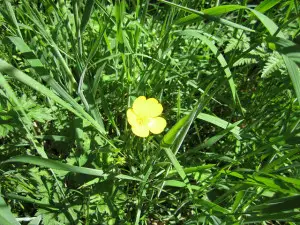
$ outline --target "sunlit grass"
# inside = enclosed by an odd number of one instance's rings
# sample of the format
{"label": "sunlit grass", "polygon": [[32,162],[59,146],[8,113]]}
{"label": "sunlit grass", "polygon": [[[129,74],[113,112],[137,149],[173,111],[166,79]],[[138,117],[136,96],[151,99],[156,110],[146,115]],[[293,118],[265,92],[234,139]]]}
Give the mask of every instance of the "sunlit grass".
{"label": "sunlit grass", "polygon": [[[238,4],[237,1],[121,1],[88,0],[84,1],[5,1],[1,3],[0,88],[0,224],[7,225],[29,222],[34,224],[240,224],[299,223],[300,182],[299,178],[299,108],[300,90],[299,3],[295,1],[278,1],[266,0],[258,4],[249,0]],[[143,96],[152,102],[133,106]]]}

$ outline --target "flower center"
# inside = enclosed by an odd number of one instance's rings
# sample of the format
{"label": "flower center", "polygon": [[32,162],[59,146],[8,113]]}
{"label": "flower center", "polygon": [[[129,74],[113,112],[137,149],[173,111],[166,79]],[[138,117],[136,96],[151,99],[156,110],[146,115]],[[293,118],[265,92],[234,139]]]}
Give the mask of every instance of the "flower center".
{"label": "flower center", "polygon": [[146,117],[137,117],[137,118],[136,122],[140,125],[146,125],[148,121],[148,118]]}

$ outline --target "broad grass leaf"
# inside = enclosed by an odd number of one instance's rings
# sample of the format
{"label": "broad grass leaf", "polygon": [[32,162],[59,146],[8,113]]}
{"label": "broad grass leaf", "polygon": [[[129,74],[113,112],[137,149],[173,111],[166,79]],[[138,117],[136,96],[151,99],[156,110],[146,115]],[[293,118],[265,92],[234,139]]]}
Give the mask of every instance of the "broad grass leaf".
{"label": "broad grass leaf", "polygon": [[[42,158],[34,156],[29,156],[23,155],[25,156],[19,156],[13,157],[1,163],[15,163],[17,162],[22,163],[26,163],[30,164],[44,167],[54,169],[66,171],[76,173],[86,174],[89,175],[103,177],[107,177],[108,175],[103,172],[103,170],[89,168],[70,165],[54,160]],[[138,181],[141,181],[141,179],[135,178],[127,175],[119,174],[113,177],[121,179],[126,179]]]}
{"label": "broad grass leaf", "polygon": [[255,175],[248,177],[246,182],[244,183],[250,184],[264,188],[267,188],[271,190],[277,191],[282,193],[291,194],[295,194],[299,193],[299,190],[293,187],[293,186],[286,182],[280,179],[276,178],[269,178],[261,176]]}
{"label": "broad grass leaf", "polygon": [[90,18],[92,14],[95,1],[96,0],[87,0],[87,2],[86,2],[83,14],[81,21],[80,28],[80,32],[82,33],[84,32]]}
{"label": "broad grass leaf", "polygon": [[260,12],[263,13],[270,9],[282,1],[283,0],[265,0],[261,2],[260,3],[259,5],[255,7],[255,10]]}
{"label": "broad grass leaf", "polygon": [[178,136],[182,128],[186,123],[189,117],[189,115],[186,115],[177,122],[164,136],[162,141],[161,144],[162,147],[169,147],[174,143]]}
{"label": "broad grass leaf", "polygon": [[281,30],[278,33],[278,26],[268,17],[262,13],[256,10],[248,8],[261,22],[269,32],[272,36],[273,35],[277,32],[277,35],[275,35],[282,38],[286,38],[285,37]]}
{"label": "broad grass leaf", "polygon": [[180,25],[184,24],[185,25],[192,23],[194,23],[197,18],[203,17],[209,20],[217,22],[222,24],[228,26],[243,30],[251,32],[255,32],[255,31],[249,28],[239,24],[232,22],[228,20],[206,14],[203,12],[188,8],[174,3],[163,0],[159,0],[164,3],[180,9],[190,13],[192,13],[192,15],[190,15],[187,17],[182,18],[176,21],[175,20],[175,24]]}
{"label": "broad grass leaf", "polygon": [[215,7],[214,7],[202,10],[203,13],[214,16],[218,16],[229,12],[235,11],[241,9],[245,9],[245,6],[237,5],[223,5]]}
{"label": "broad grass leaf", "polygon": [[[186,186],[187,185],[183,182],[175,180],[166,180],[165,182],[164,180],[164,185],[167,186],[176,187],[181,188]],[[194,190],[200,190],[200,187],[195,185],[191,185],[191,188]]]}
{"label": "broad grass leaf", "polygon": [[293,196],[289,196],[272,200],[265,203],[250,207],[247,210],[248,213],[258,212],[261,213],[278,213],[280,212],[287,211],[300,208],[300,195],[297,195]]}
{"label": "broad grass leaf", "polygon": [[197,204],[198,204],[207,209],[207,210],[211,210],[223,213],[224,214],[229,214],[230,212],[230,211],[224,208],[219,205],[207,200],[202,199],[198,199],[197,201],[196,199]]}
{"label": "broad grass leaf", "polygon": [[[184,168],[184,172],[187,174],[193,173],[195,172],[204,171],[209,169],[215,167],[216,164],[206,164],[208,165],[204,165],[193,167]],[[176,170],[172,170],[169,172],[169,176],[170,176],[175,173],[176,173]]]}
{"label": "broad grass leaf", "polygon": [[298,101],[300,104],[300,73],[299,68],[294,61],[293,61],[286,56],[284,55],[282,56],[288,71],[290,78],[291,78]]}
{"label": "broad grass leaf", "polygon": [[300,151],[300,149],[298,148],[290,150],[283,156],[279,157],[270,163],[269,164],[265,164],[267,165],[261,169],[262,172],[266,172],[273,171],[284,164],[285,161],[291,157],[299,153]]}
{"label": "broad grass leaf", "polygon": [[9,208],[6,204],[3,198],[0,195],[0,224],[3,225],[20,225],[20,224],[15,218],[11,212]]}
{"label": "broad grass leaf", "polygon": [[164,148],[165,151],[171,162],[182,179],[186,185],[190,193],[193,193],[192,189],[187,176],[186,173],[185,173],[183,168],[178,161],[175,155],[170,148]]}
{"label": "broad grass leaf", "polygon": [[257,224],[266,221],[270,221],[270,220],[274,221],[289,222],[297,222],[297,225],[300,221],[300,219],[299,212],[279,212],[281,213],[276,213],[270,214],[270,213],[262,215],[257,215],[259,216],[253,215],[247,216],[245,220],[243,220],[243,224]]}
{"label": "broad grass leaf", "polygon": [[214,81],[209,84],[194,108],[189,114],[185,116],[176,123],[167,134],[165,134],[163,139],[161,142],[161,147],[166,148],[171,147],[172,145],[173,151],[176,154],[180,147],[192,123],[198,115],[208,103],[210,100],[219,89],[221,86],[214,91],[213,93],[208,95],[209,90],[210,90],[214,83]]}
{"label": "broad grass leaf", "polygon": [[106,176],[102,170],[93,169],[82,167],[74,166],[59,162],[59,161],[48,159],[46,159],[34,156],[29,156],[23,155],[25,156],[19,156],[13,157],[3,162],[4,163],[15,163],[17,162],[22,163],[26,163],[40,166],[53,169],[62,170],[76,173],[80,173],[89,175],[98,176],[102,176],[100,177]]}
{"label": "broad grass leaf", "polygon": [[[233,124],[228,122],[227,121],[220,118],[214,115],[210,115],[205,113],[199,113],[199,116],[198,114],[197,119],[200,119],[207,122],[215,125],[221,128],[226,129]],[[240,135],[241,129],[238,125],[231,129],[230,128],[230,132],[234,134],[237,138],[237,139],[241,139]],[[190,113],[190,112],[185,110],[181,110],[181,113],[186,114]]]}
{"label": "broad grass leaf", "polygon": [[[190,114],[186,116],[176,124],[174,130],[170,130],[164,137],[162,141],[161,146],[163,147],[167,155],[173,165],[180,176],[187,185],[188,190],[189,189],[190,193],[193,193],[191,186],[185,172],[183,168],[180,164],[176,157],[176,155],[184,140],[186,136],[191,125],[197,116],[203,109],[218,90],[219,90],[220,86],[212,93],[208,94],[210,90],[214,83],[214,81],[207,86],[207,87],[205,91]],[[165,143],[171,143],[170,149],[169,147],[164,147],[163,146],[166,146]],[[168,137],[166,141],[165,137]],[[172,131],[172,133],[168,133],[171,131]]]}
{"label": "broad grass leaf", "polygon": [[236,195],[235,194],[235,199],[233,205],[232,203],[232,208],[231,213],[234,213],[237,209],[243,202],[243,199],[245,195],[245,191],[238,191]]}
{"label": "broad grass leaf", "polygon": [[282,54],[286,55],[287,57],[295,62],[300,64],[300,45],[297,44],[289,40],[283,38],[271,36],[268,36],[266,39],[267,42],[274,45],[275,47],[274,51],[275,50]]}

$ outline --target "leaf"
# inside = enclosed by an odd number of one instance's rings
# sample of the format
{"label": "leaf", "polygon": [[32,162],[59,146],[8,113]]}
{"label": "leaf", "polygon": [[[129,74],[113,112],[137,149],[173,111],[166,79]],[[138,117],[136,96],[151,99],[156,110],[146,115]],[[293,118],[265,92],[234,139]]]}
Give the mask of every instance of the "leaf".
{"label": "leaf", "polygon": [[276,52],[275,52],[269,57],[268,57],[267,61],[263,69],[261,77],[264,78],[266,77],[277,70],[279,70],[281,67],[283,63],[282,57]]}
{"label": "leaf", "polygon": [[184,170],[178,161],[176,157],[173,152],[172,152],[170,148],[164,148],[165,151],[171,162],[180,176],[184,182],[188,189],[191,194],[193,193],[191,186],[189,183],[188,177],[187,177],[185,172],[184,171]]}
{"label": "leaf", "polygon": [[[277,32],[279,28],[278,27],[270,18],[259,12],[253,9],[248,8],[262,23],[269,32],[272,36],[273,35]],[[283,32],[279,31],[276,36],[283,38],[284,38]]]}
{"label": "leaf", "polygon": [[28,225],[39,225],[42,219],[42,218],[41,214],[40,216],[38,216],[29,222]]}
{"label": "leaf", "polygon": [[162,148],[163,147],[170,147],[172,144],[174,151],[172,151],[176,154],[180,147],[192,123],[195,119],[196,117],[203,109],[214,95],[221,87],[220,85],[212,94],[208,95],[208,93],[210,89],[214,83],[214,81],[209,84],[194,108],[190,113],[190,114],[184,117],[172,127],[172,129],[166,134],[165,135],[161,143]]}
{"label": "leaf", "polygon": [[0,195],[0,224],[3,225],[20,225],[20,224],[15,218],[6,204],[3,198]]}
{"label": "leaf", "polygon": [[186,123],[189,117],[189,115],[186,115],[177,122],[164,136],[162,141],[161,144],[162,147],[170,147],[173,143],[174,145],[175,139],[176,141],[178,134],[179,136],[180,131],[182,128]]}
{"label": "leaf", "polygon": [[248,177],[246,183],[261,187],[266,188],[284,193],[291,194],[296,194],[300,191],[293,187],[288,183],[277,178],[269,178],[261,176],[255,175]]}
{"label": "leaf", "polygon": [[255,56],[253,56],[249,54],[245,56],[244,56],[236,61],[235,63],[234,61],[233,67],[237,67],[245,65],[257,64],[258,62]]}
{"label": "leaf", "polygon": [[46,140],[51,140],[55,142],[66,142],[71,140],[71,138],[65,136],[53,135],[39,135],[34,137],[37,139]]}
{"label": "leaf", "polygon": [[14,106],[15,110],[19,109],[17,110],[20,112],[20,116],[18,113],[18,117],[24,128],[31,143],[35,148],[38,153],[43,157],[47,158],[47,156],[44,150],[43,146],[42,146],[35,140],[33,134],[31,133],[35,133],[35,131],[33,127],[33,124],[31,120],[26,113],[22,105],[19,101],[16,95],[4,77],[1,72],[1,58],[0,60],[0,84],[6,92],[7,94],[11,99]]}
{"label": "leaf", "polygon": [[18,35],[22,38],[22,34],[20,30],[19,23],[17,21],[13,8],[10,2],[11,1],[5,0],[5,9],[7,13],[8,11],[8,14],[14,26],[16,27]]}
{"label": "leaf", "polygon": [[[52,91],[43,85],[16,68],[4,61],[0,59],[0,72],[5,73],[36,90],[41,93],[50,98],[65,108],[81,118],[84,119],[88,120],[91,124],[103,134],[105,132],[101,126],[87,113],[85,112],[83,108],[62,89],[53,79],[49,77],[48,80],[51,84],[53,86],[66,98],[70,101],[70,104],[68,103],[63,100],[59,97]],[[76,110],[69,105],[72,104],[76,107]]]}
{"label": "leaf", "polygon": [[191,23],[195,22],[195,19],[197,19],[201,17],[203,17],[212,21],[214,21],[222,24],[228,26],[243,30],[252,32],[256,32],[255,31],[249,28],[233,22],[221,18],[208,15],[203,12],[188,8],[174,3],[163,0],[159,0],[162,2],[169,5],[176,7],[180,9],[188,12],[193,14],[186,17],[182,18],[179,20],[175,21],[175,24],[179,24],[178,25],[182,24]]}
{"label": "leaf", "polygon": [[[232,126],[232,123],[230,123],[214,115],[210,115],[205,113],[199,113],[199,116],[198,114],[197,118],[205,121],[215,125],[224,129],[226,129],[230,126]],[[240,134],[240,127],[238,126],[236,126],[230,130],[238,139],[241,139]],[[188,111],[184,111],[181,113],[186,114],[191,113]]]}
{"label": "leaf", "polygon": [[[70,172],[77,173],[85,174],[94,176],[107,177],[108,175],[109,174],[104,174],[103,170],[87,168],[85,167],[74,166],[59,162],[54,160],[42,158],[34,156],[27,156],[23,155],[25,156],[19,156],[13,157],[1,163],[16,163],[14,162],[26,163],[34,165],[36,165],[48,168],[66,171]],[[142,181],[140,179],[132,177],[127,175],[120,174],[113,177],[121,179],[126,179],[138,181]]]}
{"label": "leaf", "polygon": [[246,213],[258,212],[263,213],[276,213],[300,208],[300,195],[295,195],[297,196],[291,196],[280,198],[274,200],[268,201],[266,203],[254,206],[248,208]]}
{"label": "leaf", "polygon": [[260,12],[263,13],[270,9],[282,1],[280,0],[266,0],[262,1],[259,5],[255,7],[255,11],[256,10]]}
{"label": "leaf", "polygon": [[[237,9],[243,9],[250,10],[262,23],[270,33],[272,35],[274,35],[277,31],[278,30],[278,26],[269,18],[260,12],[256,10],[244,6],[236,5],[230,5],[230,7]],[[177,5],[173,3],[167,2],[163,0],[159,0],[167,4],[172,5],[189,12],[195,14],[189,15],[189,18],[182,18],[174,23],[178,24],[185,23],[185,24],[190,21],[195,23],[195,19],[200,16],[206,15],[202,12],[201,12],[184,7]],[[254,30],[245,27],[231,22],[229,21],[224,21],[220,18],[219,22],[232,27],[247,31],[250,31],[254,32]],[[213,8],[212,7],[212,12],[218,12],[218,8],[219,7],[221,7],[219,11],[220,13],[222,10],[231,10],[224,6],[220,6]],[[279,37],[284,38],[283,32],[279,31],[277,35]],[[213,20],[214,17],[209,17]]]}
{"label": "leaf", "polygon": [[[36,70],[39,74],[43,80],[47,82],[49,86],[50,86],[63,98],[69,103],[78,111],[86,117],[90,117],[89,116],[84,110],[67,92],[50,76],[50,72],[44,68],[44,66],[41,61],[37,58],[35,54],[30,48],[22,39],[18,37],[14,37],[10,36],[8,38],[24,56],[27,60],[32,68]],[[100,116],[96,115],[98,117],[95,117],[102,130],[103,133],[105,133],[103,122]],[[91,113],[92,113],[96,110],[92,108]]]}
{"label": "leaf", "polygon": [[[206,165],[205,165],[193,167],[184,168],[184,172],[187,174],[188,174],[201,171],[209,169],[215,167],[215,164],[208,164]],[[175,171],[177,170],[171,170],[169,173],[169,175],[171,175],[177,172]]]}
{"label": "leaf", "polygon": [[297,44],[289,40],[283,38],[271,36],[267,36],[266,40],[269,44],[269,45],[271,44],[275,46],[275,48],[274,50],[278,51],[278,52],[287,56],[296,63],[299,63],[300,65],[300,45]]}
{"label": "leaf", "polygon": [[245,196],[245,192],[244,191],[240,191],[235,195],[235,199],[234,202],[232,206],[232,211],[230,212],[234,213],[237,209],[239,206],[240,205],[242,204],[243,197]]}
{"label": "leaf", "polygon": [[175,32],[179,35],[198,38],[206,44],[214,54],[217,58],[225,73],[225,76],[229,83],[233,98],[233,100],[236,104],[237,96],[236,85],[235,85],[232,74],[230,68],[229,68],[224,56],[221,54],[215,44],[207,38],[195,30],[188,30],[190,31],[185,31]]}
{"label": "leaf", "polygon": [[[176,187],[181,188],[186,186],[187,185],[183,182],[175,180],[166,180],[165,182],[164,180],[164,185],[167,186]],[[200,190],[200,187],[195,185],[191,185],[191,188],[194,190]]]}
{"label": "leaf", "polygon": [[74,166],[62,163],[54,160],[42,158],[34,156],[29,156],[23,155],[25,156],[17,156],[9,159],[1,163],[13,163],[18,162],[31,164],[54,169],[67,171],[76,173],[89,174],[87,175],[99,176],[103,177],[104,176],[108,176],[101,170],[93,169],[82,167]]}
{"label": "leaf", "polygon": [[96,0],[87,0],[84,10],[83,15],[80,26],[80,32],[83,33],[86,27],[86,25],[87,25],[92,13],[95,1]]}
{"label": "leaf", "polygon": [[276,220],[280,221],[293,222],[300,222],[299,212],[288,212],[286,213],[283,212],[279,213],[269,214],[256,216],[252,215],[247,217],[246,218],[243,222],[243,224],[255,224],[266,221],[271,220],[275,221]]}
{"label": "leaf", "polygon": [[299,69],[295,62],[294,62],[286,56],[284,55],[282,56],[288,71],[290,78],[291,78],[298,101],[300,104],[300,74]]}
{"label": "leaf", "polygon": [[208,201],[203,199],[199,199],[195,201],[198,203],[196,204],[198,204],[202,207],[208,209],[206,210],[211,210],[220,212],[226,215],[230,213],[228,210],[210,201]]}
{"label": "leaf", "polygon": [[14,193],[6,193],[5,196],[6,197],[10,199],[17,200],[25,202],[30,203],[49,208],[57,208],[57,206],[55,206],[52,204],[44,203],[46,202],[42,201],[32,198],[28,196],[24,197],[26,196],[19,195]]}
{"label": "leaf", "polygon": [[287,152],[284,156],[280,157],[277,159],[276,159],[270,163],[265,165],[265,167],[260,170],[263,172],[268,172],[273,170],[277,168],[277,166],[283,165],[288,158],[292,157],[294,155],[299,153],[300,151],[300,149],[298,148],[294,149],[293,149]]}
{"label": "leaf", "polygon": [[237,121],[237,122],[231,125],[224,130],[215,135],[211,137],[207,140],[199,145],[189,150],[189,153],[196,152],[204,148],[208,148],[215,144],[217,142],[221,139],[233,129],[243,121],[241,120],[242,121]]}
{"label": "leaf", "polygon": [[214,7],[202,10],[203,13],[214,16],[218,16],[226,13],[241,9],[245,9],[245,7],[240,5],[222,5],[220,6]]}

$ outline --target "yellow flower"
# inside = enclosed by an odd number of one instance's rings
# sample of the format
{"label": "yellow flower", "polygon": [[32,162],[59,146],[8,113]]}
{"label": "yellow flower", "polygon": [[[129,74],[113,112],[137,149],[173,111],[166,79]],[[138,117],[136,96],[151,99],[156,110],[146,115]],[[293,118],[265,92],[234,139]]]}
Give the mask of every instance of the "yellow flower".
{"label": "yellow flower", "polygon": [[145,137],[149,136],[149,133],[158,134],[162,132],[166,126],[166,120],[158,115],[162,114],[163,109],[162,105],[154,98],[150,98],[148,99],[144,96],[139,96],[134,102],[132,108],[127,110],[127,119],[131,127],[134,134],[140,137]]}

